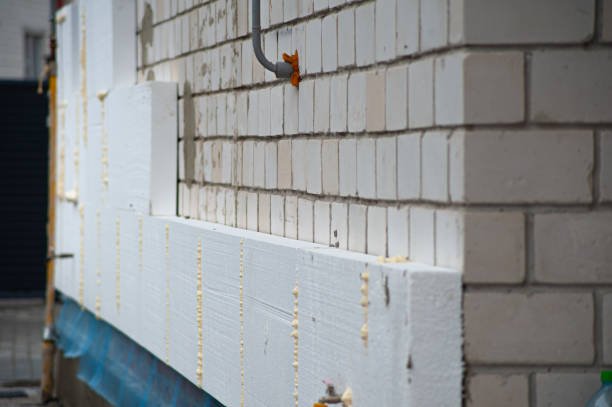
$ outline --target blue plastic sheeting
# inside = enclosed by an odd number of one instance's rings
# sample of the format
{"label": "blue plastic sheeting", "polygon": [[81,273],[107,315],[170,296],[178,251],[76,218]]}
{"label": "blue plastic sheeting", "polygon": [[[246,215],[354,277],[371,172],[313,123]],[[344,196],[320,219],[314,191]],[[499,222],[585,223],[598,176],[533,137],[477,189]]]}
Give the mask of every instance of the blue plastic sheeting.
{"label": "blue plastic sheeting", "polygon": [[99,319],[70,299],[65,298],[55,327],[58,337],[57,344],[67,358],[80,358],[79,365],[78,378],[88,384],[90,388],[103,397],[111,404],[116,406],[203,407],[224,407],[215,399],[194,385],[177,372],[109,324]]}

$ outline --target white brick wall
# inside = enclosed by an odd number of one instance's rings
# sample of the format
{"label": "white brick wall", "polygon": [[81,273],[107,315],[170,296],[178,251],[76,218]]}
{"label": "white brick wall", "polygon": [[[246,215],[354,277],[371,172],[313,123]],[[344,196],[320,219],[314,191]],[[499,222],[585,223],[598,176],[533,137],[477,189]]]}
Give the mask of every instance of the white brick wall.
{"label": "white brick wall", "polygon": [[[266,54],[278,61],[282,52],[299,52],[302,81],[298,89],[266,72],[252,56],[247,0],[240,0],[220,22],[216,10],[223,3],[195,2],[192,6],[170,7],[152,1],[153,21],[169,20],[153,27],[154,37],[146,61],[139,57],[139,77],[143,82],[151,71],[157,80],[189,82],[194,90],[197,147],[204,141],[201,159],[195,160],[196,187],[185,187],[185,155],[179,155],[179,208],[184,215],[377,255],[408,256],[409,260],[462,269],[465,287],[466,406],[538,406],[561,402],[548,390],[556,382],[580,396],[591,391],[591,376],[612,360],[611,326],[610,269],[612,178],[612,0],[361,0],[289,0],[268,2],[262,15]],[[196,9],[208,19],[201,33],[181,24]],[[181,97],[180,138],[187,138],[184,107]],[[575,405],[577,399],[566,396],[561,405]],[[170,41],[160,40],[175,29],[178,35]],[[221,162],[214,162],[215,151],[221,151]]]}

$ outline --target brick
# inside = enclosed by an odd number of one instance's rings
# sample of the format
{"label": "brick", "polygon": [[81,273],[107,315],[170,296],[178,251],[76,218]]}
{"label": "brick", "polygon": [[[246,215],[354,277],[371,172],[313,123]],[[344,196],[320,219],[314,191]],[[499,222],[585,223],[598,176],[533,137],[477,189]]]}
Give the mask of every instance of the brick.
{"label": "brick", "polygon": [[376,198],[376,146],[375,139],[369,138],[358,138],[357,143],[357,195],[362,198]]}
{"label": "brick", "polygon": [[[227,105],[226,108],[226,134],[230,136],[237,135],[237,131],[236,126],[237,118],[236,93],[228,93],[226,100]],[[282,92],[281,95],[281,103],[282,105]],[[281,125],[281,132],[282,130],[282,123]],[[282,113],[281,118],[282,120]]]}
{"label": "brick", "polygon": [[529,407],[529,389],[527,376],[521,375],[482,374],[476,374],[468,378],[467,387],[467,407],[487,407],[491,406],[500,407]]}
{"label": "brick", "polygon": [[409,209],[406,207],[399,208],[395,207],[387,207],[387,222],[388,254],[390,257],[397,256],[402,256],[409,257]]}
{"label": "brick", "polygon": [[261,188],[265,188],[265,151],[266,143],[261,141],[255,141],[253,149],[253,186]]}
{"label": "brick", "polygon": [[248,135],[254,136],[258,135],[259,129],[259,113],[258,102],[259,92],[256,90],[251,90],[248,94]]}
{"label": "brick", "polygon": [[435,244],[434,238],[435,214],[434,209],[424,208],[410,208],[410,222],[409,226],[410,234],[409,238],[410,248],[410,260],[430,264],[434,264]]}
{"label": "brick", "polygon": [[339,170],[338,163],[339,155],[338,148],[339,144],[337,140],[323,140],[322,143],[321,163],[322,167],[322,192],[327,195],[338,195],[339,189]]}
{"label": "brick", "polygon": [[278,170],[277,181],[279,189],[290,189],[292,185],[292,163],[291,156],[292,158],[291,140],[280,140],[277,147],[278,153],[278,162],[277,166]]}
{"label": "brick", "polygon": [[376,182],[377,198],[393,200],[397,198],[397,192],[396,188],[397,184],[396,179],[397,172],[396,155],[396,137],[385,137],[376,139]]}
{"label": "brick", "polygon": [[348,247],[348,226],[347,203],[332,202],[331,207],[331,224],[330,228],[331,240],[330,244],[334,247],[346,250]]}
{"label": "brick", "polygon": [[300,83],[299,94],[299,116],[298,114],[299,130],[300,133],[311,133],[313,130],[314,89],[314,80],[304,81]]}
{"label": "brick", "polygon": [[254,186],[253,178],[254,174],[253,153],[254,145],[253,141],[245,141],[242,145],[242,184],[246,186]]}
{"label": "brick", "polygon": [[258,231],[264,233],[270,233],[270,224],[271,220],[270,216],[270,195],[260,193],[258,197]]}
{"label": "brick", "polygon": [[[539,282],[562,283],[591,283],[595,284],[612,283],[612,227],[612,212],[592,212],[588,213],[550,214],[534,215],[534,238],[535,242],[534,267],[534,279]],[[549,236],[556,236],[552,240]]]}
{"label": "brick", "polygon": [[278,172],[277,163],[277,144],[273,142],[265,143],[265,187],[268,189],[276,189],[277,185],[277,176]]}
{"label": "brick", "polygon": [[[236,9],[237,21],[236,36],[243,36],[250,32],[248,20],[249,20],[248,11],[248,0],[238,0]],[[207,20],[201,19],[203,21]]]}
{"label": "brick", "polygon": [[385,110],[386,92],[385,85],[386,79],[384,70],[373,70],[366,73],[366,131],[381,131],[385,129]]}
{"label": "brick", "polygon": [[318,11],[326,9],[329,7],[329,0],[314,0],[314,7],[313,7],[315,12]]}
{"label": "brick", "polygon": [[601,40],[607,42],[612,42],[612,0],[603,0],[603,3],[601,17],[602,25]]}
{"label": "brick", "polygon": [[422,159],[421,163],[422,171],[422,198],[434,201],[446,201],[448,198],[448,162],[447,145],[448,131],[431,131],[424,134],[422,140]]}
{"label": "brick", "polygon": [[248,92],[238,92],[236,99],[236,123],[237,135],[242,136],[247,135],[248,129]]}
{"label": "brick", "polygon": [[577,130],[523,130],[513,131],[479,130],[479,131],[454,132],[450,146],[451,170],[450,192],[452,201],[489,203],[550,202],[589,202],[591,198],[591,189],[589,179],[593,164],[593,139],[591,131]]}
{"label": "brick", "polygon": [[321,34],[322,30],[322,24],[321,19],[315,19],[307,22],[306,29],[306,53],[307,57],[306,64],[306,69],[305,73],[316,73],[321,72],[322,64],[321,54],[322,42]]}
{"label": "brick", "polygon": [[421,168],[420,155],[421,133],[413,133],[398,136],[397,141],[397,167],[398,199],[416,199],[420,197],[421,179]]}
{"label": "brick", "polygon": [[349,204],[348,223],[348,250],[364,253],[366,250],[366,214],[367,206],[356,204]]}
{"label": "brick", "polygon": [[[277,33],[278,32],[274,31],[263,34],[263,43],[264,53],[267,59],[271,61],[275,61],[277,60],[276,56],[278,51],[278,44]],[[266,82],[274,81],[275,77],[275,74],[268,70],[264,70],[264,77]]]}
{"label": "brick", "polygon": [[402,0],[397,2],[396,24],[397,36],[396,41],[397,55],[409,55],[418,51],[420,38],[419,39],[420,0]]}
{"label": "brick", "polygon": [[242,50],[241,55],[241,77],[243,85],[247,85],[251,84],[253,79],[252,74],[253,59],[252,42],[249,40],[242,42],[241,47]]}
{"label": "brick", "polygon": [[366,126],[366,74],[362,72],[352,73],[348,79],[348,130],[352,132],[357,132],[365,130]]}
{"label": "brick", "polygon": [[321,194],[322,183],[321,178],[321,140],[310,140],[306,141],[306,189],[308,193],[317,194]]}
{"label": "brick", "polygon": [[329,72],[336,71],[338,67],[337,26],[337,14],[332,14],[323,18],[322,23],[322,38],[324,39],[322,42],[322,68],[323,72]]}
{"label": "brick", "polygon": [[298,228],[298,234],[297,238],[300,240],[312,242],[314,237],[313,230],[313,201],[306,199],[298,198],[298,210],[297,214]]}
{"label": "brick", "polygon": [[270,24],[273,25],[278,24],[283,22],[283,2],[281,1],[270,1]]}
{"label": "brick", "polygon": [[328,77],[323,78],[320,78],[315,81],[314,98],[314,132],[329,132],[330,114],[330,81]]}
{"label": "brick", "polygon": [[367,253],[378,256],[386,256],[387,240],[387,212],[385,207],[368,206],[367,213]]}
{"label": "brick", "polygon": [[408,65],[389,68],[386,73],[386,101],[385,105],[386,119],[386,130],[398,130],[403,129],[407,126],[408,110]]}
{"label": "brick", "polygon": [[557,51],[542,51],[533,53],[531,65],[530,108],[530,116],[532,120],[539,122],[607,122],[612,121],[612,112],[610,108],[612,101],[612,77],[608,74],[612,69],[612,52],[608,50],[576,50],[570,51],[561,50]]}
{"label": "brick", "polygon": [[298,198],[294,196],[285,196],[285,237],[293,239],[298,239],[298,234],[297,232],[298,228]]}
{"label": "brick", "polygon": [[561,364],[591,364],[594,356],[593,339],[593,299],[591,293],[529,293],[469,292],[464,294],[465,355],[467,363],[524,363],[540,365]]}
{"label": "brick", "polygon": [[355,62],[355,17],[353,8],[347,8],[349,9],[344,9],[338,13],[338,66],[343,67],[353,65]]}
{"label": "brick", "polygon": [[[247,206],[246,201],[247,191],[238,191],[236,201],[236,223],[237,227],[242,229],[246,229],[247,221]],[[203,201],[201,198],[200,200],[201,204]],[[200,214],[200,218],[203,219],[203,218]],[[202,192],[204,189],[202,187]]]}
{"label": "brick", "polygon": [[485,283],[494,284],[521,283],[525,276],[525,219],[523,213],[513,212],[467,212],[464,216],[464,231],[463,278],[465,283]]}
{"label": "brick", "polygon": [[[212,136],[217,135],[217,97],[214,95],[210,95],[212,96],[207,97],[207,135]],[[257,106],[256,101],[254,104],[255,108]],[[254,131],[258,130],[255,127]]]}
{"label": "brick", "polygon": [[602,344],[603,352],[602,358],[604,363],[608,365],[612,364],[612,293],[607,293],[602,297],[601,316],[602,330],[600,339]]}
{"label": "brick", "polygon": [[462,212],[455,210],[437,210],[435,216],[435,265],[445,267],[461,270],[463,261],[464,251],[464,218]]}
{"label": "brick", "polygon": [[284,97],[282,84],[274,87],[270,91],[270,135],[283,135],[283,121],[284,117],[283,106]]}
{"label": "brick", "polygon": [[258,221],[259,217],[258,206],[258,198],[257,193],[252,192],[248,192],[246,198],[246,213],[247,215],[246,220],[247,222],[246,227],[248,230],[257,231],[258,229]]}
{"label": "brick", "polygon": [[356,62],[357,66],[362,66],[374,63],[375,59],[375,28],[374,13],[375,7],[374,2],[357,7],[355,10],[355,28]]}
{"label": "brick", "polygon": [[435,111],[435,117],[436,123],[445,125],[467,123],[473,124],[496,123],[514,123],[524,120],[524,79],[523,56],[521,52],[460,52],[436,59],[435,70],[435,98],[436,102]]}
{"label": "brick", "polygon": [[330,245],[330,203],[323,201],[315,201],[314,206],[314,242],[319,244]]}
{"label": "brick", "polygon": [[376,31],[375,35],[376,43],[376,61],[383,61],[391,59],[395,57],[396,45],[396,12],[395,1],[391,2],[387,0],[377,0],[376,3],[375,17]]}
{"label": "brick", "polygon": [[232,189],[226,189],[225,194],[225,224],[232,227],[236,227],[236,204],[235,191]]}
{"label": "brick", "polygon": [[339,143],[339,192],[341,196],[355,196],[357,191],[357,143],[356,139],[346,139],[342,138]]}
{"label": "brick", "polygon": [[298,0],[284,0],[283,3],[283,8],[284,20],[285,22],[290,21],[297,18],[298,16]]}
{"label": "brick", "polygon": [[284,197],[279,195],[272,195],[270,203],[270,215],[271,219],[270,224],[270,230],[273,235],[284,236],[284,225],[285,221],[284,212]]}
{"label": "brick", "polygon": [[599,199],[603,202],[612,202],[612,131],[604,131],[599,136]]}
{"label": "brick", "polygon": [[270,101],[270,88],[265,88],[258,91],[258,130],[259,128],[257,135],[262,136],[270,136],[270,121],[271,117],[270,108],[271,108]]}
{"label": "brick", "polygon": [[305,72],[306,68],[305,63],[306,63],[305,59],[307,58],[306,51],[306,23],[302,23],[292,27],[292,50],[297,50],[300,56],[299,60],[299,64],[300,72]]}
{"label": "brick", "polygon": [[544,43],[574,43],[587,41],[592,37],[595,17],[595,2],[578,0],[547,0],[535,2],[528,0],[522,0],[514,1],[511,5],[503,0],[464,0],[464,22],[463,31],[464,42],[470,44],[521,44]]}
{"label": "brick", "polygon": [[347,129],[347,90],[348,92],[347,86],[348,74],[335,76],[331,79],[330,86],[330,130],[333,132],[345,132]]}
{"label": "brick", "polygon": [[307,173],[306,154],[307,153],[306,146],[306,140],[302,139],[295,139],[292,144],[292,184],[294,190],[305,191],[306,189],[306,177]]}
{"label": "brick", "polygon": [[286,84],[288,85],[284,85],[284,133],[288,135],[296,134],[298,131],[298,116],[299,94],[298,90],[290,84]]}
{"label": "brick", "polygon": [[420,30],[421,50],[427,50],[442,47],[446,44],[448,28],[447,25],[448,20],[447,0],[430,0],[428,1],[421,1],[420,10]]}
{"label": "brick", "polygon": [[300,17],[306,16],[312,14],[313,12],[313,0],[299,0],[298,7],[298,12]]}
{"label": "brick", "polygon": [[564,407],[585,406],[601,385],[598,373],[539,373],[535,375],[535,390],[537,403],[536,407],[557,406]]}

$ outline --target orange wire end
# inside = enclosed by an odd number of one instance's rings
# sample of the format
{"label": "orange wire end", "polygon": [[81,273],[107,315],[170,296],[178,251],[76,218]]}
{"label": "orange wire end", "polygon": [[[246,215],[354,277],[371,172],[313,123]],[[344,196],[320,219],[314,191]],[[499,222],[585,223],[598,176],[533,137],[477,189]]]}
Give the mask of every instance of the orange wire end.
{"label": "orange wire end", "polygon": [[299,83],[301,80],[299,69],[299,57],[297,49],[293,55],[285,53],[282,55],[284,62],[291,64],[293,68],[293,73],[290,80],[292,85],[299,88]]}

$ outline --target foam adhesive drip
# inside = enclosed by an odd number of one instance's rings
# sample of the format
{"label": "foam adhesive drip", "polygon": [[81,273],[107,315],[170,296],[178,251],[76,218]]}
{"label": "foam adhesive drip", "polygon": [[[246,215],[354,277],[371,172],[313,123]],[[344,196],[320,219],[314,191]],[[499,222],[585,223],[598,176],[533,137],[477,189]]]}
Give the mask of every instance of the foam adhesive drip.
{"label": "foam adhesive drip", "polygon": [[102,132],[101,143],[101,178],[103,189],[103,196],[105,199],[108,189],[109,178],[108,171],[108,132],[106,122],[106,116],[105,99],[107,95],[107,91],[100,91],[97,96],[100,101],[100,111]]}
{"label": "foam adhesive drip", "polygon": [[368,325],[369,291],[369,278],[368,265],[366,262],[365,271],[361,275],[362,284],[360,288],[361,296],[360,304],[363,310],[363,324],[360,330],[360,336],[363,342],[366,349],[368,345]]}
{"label": "foam adhesive drip", "polygon": [[82,135],[85,148],[88,143],[88,106],[87,83],[87,42],[86,19],[85,8],[82,6],[81,17],[81,32],[80,55],[80,69],[81,91],[82,121]]}

